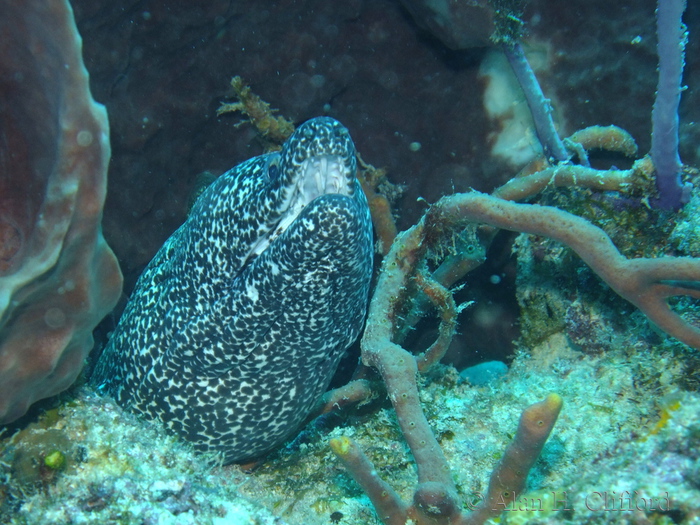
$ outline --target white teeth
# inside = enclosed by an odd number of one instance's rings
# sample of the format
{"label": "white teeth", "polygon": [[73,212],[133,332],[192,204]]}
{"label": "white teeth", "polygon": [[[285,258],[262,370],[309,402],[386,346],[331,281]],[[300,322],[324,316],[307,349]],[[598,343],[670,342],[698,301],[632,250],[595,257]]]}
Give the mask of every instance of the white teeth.
{"label": "white teeth", "polygon": [[321,195],[329,193],[349,194],[349,189],[343,167],[340,161],[337,157],[321,157],[308,160],[306,165],[303,169],[304,173],[303,177],[299,180],[294,198],[302,200],[304,203],[308,203]]}
{"label": "white teeth", "polygon": [[314,178],[316,186],[315,189],[319,196],[323,192],[324,188],[324,184],[323,182],[322,175],[325,170],[324,169],[323,162],[321,162],[317,170],[314,174]]}

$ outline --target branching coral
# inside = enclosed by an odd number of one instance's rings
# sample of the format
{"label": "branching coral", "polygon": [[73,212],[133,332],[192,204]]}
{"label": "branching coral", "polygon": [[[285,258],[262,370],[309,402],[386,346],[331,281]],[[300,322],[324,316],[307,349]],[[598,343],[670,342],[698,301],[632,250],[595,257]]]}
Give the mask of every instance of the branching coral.
{"label": "branching coral", "polygon": [[[234,76],[230,83],[235,95],[240,101],[232,103],[222,103],[217,112],[217,116],[230,112],[240,112],[247,116],[259,132],[263,139],[269,142],[268,149],[279,149],[279,145],[285,142],[294,131],[294,125],[283,117],[272,116],[275,110],[252,91],[244,82],[240,76]],[[270,148],[273,144],[276,148]]]}

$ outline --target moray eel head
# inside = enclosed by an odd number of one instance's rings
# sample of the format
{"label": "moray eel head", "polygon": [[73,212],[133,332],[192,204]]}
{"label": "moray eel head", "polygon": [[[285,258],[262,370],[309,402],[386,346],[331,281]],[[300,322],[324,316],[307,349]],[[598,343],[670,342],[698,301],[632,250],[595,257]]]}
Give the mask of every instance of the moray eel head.
{"label": "moray eel head", "polygon": [[336,194],[351,196],[356,190],[357,183],[355,175],[357,169],[355,148],[347,129],[338,122],[329,118],[317,118],[303,124],[284,145],[280,153],[270,154],[264,169],[269,181],[269,188],[258,189],[265,195],[276,200],[264,204],[265,208],[270,210],[267,221],[269,230],[259,232],[259,238],[253,248],[252,253],[257,256],[292,223],[303,209],[321,195]]}

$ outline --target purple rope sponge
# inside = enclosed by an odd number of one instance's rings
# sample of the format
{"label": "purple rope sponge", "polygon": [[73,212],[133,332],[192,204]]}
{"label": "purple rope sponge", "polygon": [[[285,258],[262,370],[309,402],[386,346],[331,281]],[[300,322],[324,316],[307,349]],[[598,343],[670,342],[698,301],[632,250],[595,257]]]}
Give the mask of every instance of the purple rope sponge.
{"label": "purple rope sponge", "polygon": [[656,98],[652,113],[652,138],[651,155],[656,171],[656,181],[659,197],[652,202],[656,207],[664,209],[678,209],[689,200],[689,186],[681,183],[680,176],[682,165],[678,152],[679,137],[678,128],[679,124],[678,111],[681,93],[681,81],[684,64],[684,51],[686,39],[685,28],[680,20],[686,7],[686,0],[658,0],[657,15],[657,27],[659,66],[659,77]]}
{"label": "purple rope sponge", "polygon": [[544,95],[537,79],[525,56],[522,46],[518,43],[505,43],[502,47],[506,56],[522,89],[531,112],[537,135],[547,158],[560,162],[568,161],[569,155],[555,128],[551,113],[552,109],[550,102]]}

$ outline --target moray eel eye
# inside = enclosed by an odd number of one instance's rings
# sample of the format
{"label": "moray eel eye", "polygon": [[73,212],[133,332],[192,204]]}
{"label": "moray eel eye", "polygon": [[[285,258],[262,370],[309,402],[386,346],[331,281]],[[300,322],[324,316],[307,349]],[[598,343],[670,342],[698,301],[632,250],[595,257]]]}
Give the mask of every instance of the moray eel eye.
{"label": "moray eel eye", "polygon": [[275,154],[270,161],[267,167],[267,175],[270,181],[272,182],[276,181],[279,177],[280,172],[279,169],[279,155]]}

